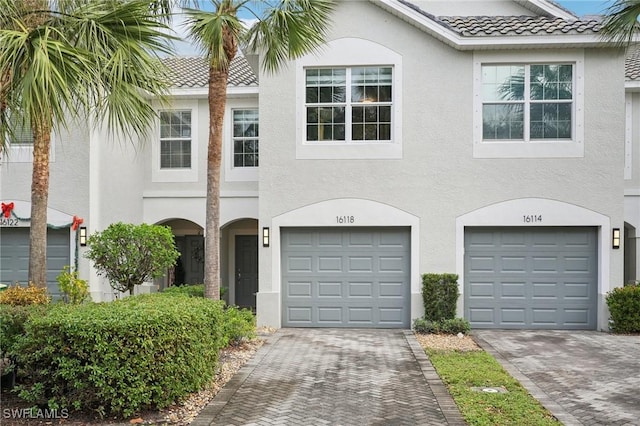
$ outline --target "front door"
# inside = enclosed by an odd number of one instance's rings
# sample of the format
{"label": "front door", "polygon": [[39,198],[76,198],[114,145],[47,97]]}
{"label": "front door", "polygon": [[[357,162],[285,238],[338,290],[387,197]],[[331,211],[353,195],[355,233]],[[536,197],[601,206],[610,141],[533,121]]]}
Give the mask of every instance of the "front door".
{"label": "front door", "polygon": [[246,308],[256,309],[256,294],[258,290],[258,239],[257,235],[237,235],[235,238],[235,285],[236,305]]}

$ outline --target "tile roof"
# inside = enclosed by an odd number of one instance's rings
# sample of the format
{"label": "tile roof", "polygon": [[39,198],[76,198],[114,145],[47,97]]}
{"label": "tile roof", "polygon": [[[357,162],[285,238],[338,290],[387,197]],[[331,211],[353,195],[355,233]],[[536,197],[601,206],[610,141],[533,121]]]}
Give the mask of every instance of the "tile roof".
{"label": "tile roof", "polygon": [[600,22],[596,20],[567,20],[555,17],[533,16],[436,16],[436,21],[453,31],[464,37],[483,36],[537,35],[580,34],[597,34],[600,28]]}
{"label": "tile roof", "polygon": [[625,66],[625,74],[626,80],[640,80],[640,49],[637,49],[627,56]]}
{"label": "tile roof", "polygon": [[[168,57],[162,60],[170,69],[172,76],[172,86],[176,88],[202,88],[208,86],[208,65],[205,57]],[[231,62],[228,86],[258,86],[258,79],[244,56],[238,56]]]}

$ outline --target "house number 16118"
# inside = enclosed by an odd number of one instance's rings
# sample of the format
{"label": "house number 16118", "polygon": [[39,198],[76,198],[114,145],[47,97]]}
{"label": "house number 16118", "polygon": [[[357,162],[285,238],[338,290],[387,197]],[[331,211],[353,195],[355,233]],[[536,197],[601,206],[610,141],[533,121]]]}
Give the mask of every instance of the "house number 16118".
{"label": "house number 16118", "polygon": [[339,224],[351,224],[355,223],[355,217],[353,216],[336,216],[336,222]]}

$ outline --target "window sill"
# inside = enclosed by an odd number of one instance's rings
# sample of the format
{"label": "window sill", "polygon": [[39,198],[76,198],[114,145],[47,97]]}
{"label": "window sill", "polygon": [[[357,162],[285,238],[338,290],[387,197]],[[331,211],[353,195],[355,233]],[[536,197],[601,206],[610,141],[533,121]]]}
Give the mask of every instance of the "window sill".
{"label": "window sill", "polygon": [[580,158],[584,157],[584,144],[572,141],[520,142],[475,142],[473,146],[473,158]]}

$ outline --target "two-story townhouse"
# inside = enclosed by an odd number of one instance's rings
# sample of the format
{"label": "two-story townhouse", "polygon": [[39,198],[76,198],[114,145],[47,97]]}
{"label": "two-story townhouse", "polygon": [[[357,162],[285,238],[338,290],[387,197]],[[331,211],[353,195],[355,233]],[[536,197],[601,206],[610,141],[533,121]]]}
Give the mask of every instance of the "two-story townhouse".
{"label": "two-story townhouse", "polygon": [[[56,277],[65,265],[76,266],[82,278],[89,279],[92,298],[96,301],[111,300],[117,296],[103,277],[97,276],[89,261],[84,257],[86,236],[116,222],[163,224],[172,228],[181,255],[177,267],[163,279],[138,290],[146,292],[166,287],[170,278],[175,283],[199,283],[203,281],[206,184],[206,158],[208,135],[207,64],[202,57],[178,57],[165,59],[174,79],[170,103],[154,102],[160,118],[147,135],[140,135],[139,140],[132,140],[110,134],[107,130],[80,123],[72,127],[73,131],[54,136],[51,160],[51,178],[48,217],[48,244],[47,285],[54,297],[59,294]],[[225,127],[225,155],[221,183],[222,264],[221,269],[223,284],[230,292],[225,296],[230,303],[254,308],[257,289],[258,142],[258,92],[257,77],[245,57],[238,57],[231,65]],[[0,233],[0,283],[27,282],[30,204],[31,148],[28,137],[23,141],[12,141],[1,167],[0,199],[8,216],[2,218]],[[74,226],[74,218],[83,221]]]}
{"label": "two-story townhouse", "polygon": [[[624,53],[600,40],[597,21],[581,21],[554,3],[542,0],[435,1],[375,0],[339,2],[326,45],[317,53],[299,59],[277,74],[260,74],[260,83],[245,58],[236,60],[229,85],[221,191],[222,277],[230,303],[256,307],[259,325],[311,327],[409,327],[412,319],[422,315],[420,273],[453,272],[460,276],[459,315],[468,318],[474,327],[606,329],[608,316],[604,296],[612,288],[638,276],[636,228],[640,225],[637,131],[630,130],[635,99],[633,73],[627,68],[627,105],[625,117]],[[140,141],[114,141],[104,131],[79,129],[55,138],[50,203],[50,233],[49,268],[52,281],[62,265],[77,262],[82,276],[90,279],[94,301],[113,298],[108,285],[94,274],[71,228],[74,215],[85,219],[78,232],[101,230],[116,220],[170,225],[182,254],[179,268],[156,286],[164,286],[169,279],[197,283],[202,277],[207,126],[206,67],[199,58],[173,58],[166,60],[177,74],[170,105],[157,105],[161,119],[148,138]],[[27,220],[15,220],[0,229],[1,282],[25,275]],[[1,166],[0,201],[15,204],[10,218],[27,218],[30,168],[15,155]]]}
{"label": "two-story townhouse", "polygon": [[[269,231],[270,244],[260,248],[260,278],[257,305],[258,323],[278,326],[381,327],[410,327],[411,319],[422,315],[420,274],[430,272],[456,272],[460,278],[459,315],[469,319],[473,327],[509,328],[603,329],[608,325],[604,294],[623,283],[623,238],[612,239],[624,230],[624,53],[600,40],[597,21],[583,22],[554,3],[545,1],[379,1],[339,3],[328,41],[320,53],[301,58],[277,75],[260,74],[260,111],[262,147],[259,190],[260,228]],[[276,98],[280,106],[270,107]]]}

